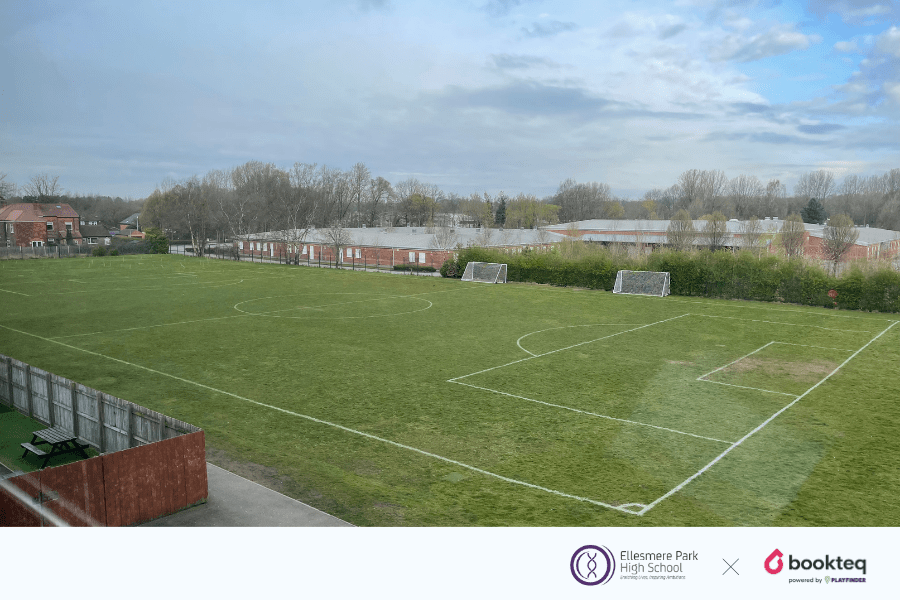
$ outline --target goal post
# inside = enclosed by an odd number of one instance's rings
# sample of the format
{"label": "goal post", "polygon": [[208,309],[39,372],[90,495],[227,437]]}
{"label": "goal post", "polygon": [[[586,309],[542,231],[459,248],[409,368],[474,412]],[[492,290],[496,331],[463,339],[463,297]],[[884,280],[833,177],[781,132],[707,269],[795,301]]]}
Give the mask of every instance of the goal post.
{"label": "goal post", "polygon": [[462,281],[467,281],[493,283],[507,283],[507,264],[497,263],[473,262],[468,262],[462,277]]}
{"label": "goal post", "polygon": [[670,292],[670,272],[635,271],[621,270],[617,274],[613,290],[613,293],[622,294],[636,294],[640,295],[667,296]]}

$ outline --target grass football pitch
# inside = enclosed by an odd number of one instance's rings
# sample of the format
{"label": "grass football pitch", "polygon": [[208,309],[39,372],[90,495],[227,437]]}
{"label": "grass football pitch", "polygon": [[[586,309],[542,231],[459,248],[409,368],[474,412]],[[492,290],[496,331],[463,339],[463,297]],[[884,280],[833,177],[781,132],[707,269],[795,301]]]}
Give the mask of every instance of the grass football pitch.
{"label": "grass football pitch", "polygon": [[879,526],[899,523],[900,331],[895,316],[746,302],[632,296],[522,284],[490,285],[445,279],[163,256],[0,262],[0,352],[205,429],[209,459],[357,525],[664,526],[788,525]]}

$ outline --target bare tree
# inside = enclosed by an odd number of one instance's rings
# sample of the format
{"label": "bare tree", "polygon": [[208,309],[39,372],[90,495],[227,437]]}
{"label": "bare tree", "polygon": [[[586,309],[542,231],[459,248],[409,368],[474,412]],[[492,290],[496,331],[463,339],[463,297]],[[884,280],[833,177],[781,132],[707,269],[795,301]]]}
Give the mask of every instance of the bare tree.
{"label": "bare tree", "polygon": [[756,214],[760,199],[764,193],[764,188],[758,179],[754,176],[747,176],[742,174],[736,177],[729,182],[728,194],[734,204],[738,218],[744,219],[748,217],[752,214]]}
{"label": "bare tree", "polygon": [[378,226],[380,218],[387,204],[391,199],[393,192],[391,185],[387,180],[380,176],[369,181],[367,192],[368,214],[367,223],[369,227],[373,227]]}
{"label": "bare tree", "polygon": [[740,236],[742,249],[748,250],[758,257],[761,253],[762,247],[763,228],[761,223],[757,217],[754,216],[741,222],[740,227]]}
{"label": "bare tree", "polygon": [[803,199],[815,198],[824,201],[834,193],[835,187],[834,178],[831,172],[823,170],[805,173],[801,175],[794,189],[794,195]]}
{"label": "bare tree", "polygon": [[772,179],[767,183],[764,194],[761,200],[760,213],[763,217],[781,216],[779,205],[783,203],[786,197],[786,187],[777,179]]}
{"label": "bare tree", "polygon": [[342,262],[342,249],[348,245],[353,244],[350,232],[343,228],[338,222],[331,226],[319,231],[320,239],[323,243],[329,246],[333,249],[336,259],[335,264]]}
{"label": "bare tree", "polygon": [[801,256],[806,238],[806,230],[802,219],[799,214],[795,213],[790,215],[785,219],[779,232],[780,244],[789,258]]}
{"label": "bare tree", "polygon": [[717,211],[713,213],[703,216],[702,219],[705,223],[701,231],[701,237],[710,250],[718,250],[723,248],[728,242],[729,237],[727,227],[727,221],[724,215]]}
{"label": "bare tree", "polygon": [[669,246],[679,251],[687,251],[691,249],[697,236],[697,232],[689,212],[685,209],[681,209],[669,223],[667,230],[667,241]]}
{"label": "bare tree", "polygon": [[836,275],[838,265],[849,251],[857,242],[859,233],[852,220],[848,215],[841,214],[830,218],[824,230],[823,241],[823,253],[826,260],[832,262],[833,267],[832,272]]}
{"label": "bare tree", "polygon": [[454,230],[447,226],[435,228],[434,234],[432,238],[432,242],[435,248],[442,249],[451,249],[457,245],[459,237]]}
{"label": "bare tree", "polygon": [[55,197],[60,195],[63,192],[58,184],[58,176],[51,176],[45,173],[33,176],[28,183],[22,187],[23,196],[32,196],[38,198],[39,201],[49,198]]}
{"label": "bare tree", "polygon": [[361,162],[354,164],[349,174],[349,187],[350,201],[356,203],[356,228],[360,227],[362,223],[362,204],[363,198],[366,194],[368,185],[371,180],[371,174],[368,168]]}
{"label": "bare tree", "polygon": [[7,174],[3,173],[0,173],[0,200],[5,200],[15,195],[16,187],[12,182],[5,181]]}

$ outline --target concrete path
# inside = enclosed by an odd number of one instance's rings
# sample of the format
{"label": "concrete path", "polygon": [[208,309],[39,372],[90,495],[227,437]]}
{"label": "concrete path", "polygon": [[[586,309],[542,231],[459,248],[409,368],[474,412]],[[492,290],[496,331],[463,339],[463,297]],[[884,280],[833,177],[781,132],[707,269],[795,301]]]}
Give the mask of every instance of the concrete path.
{"label": "concrete path", "polygon": [[143,524],[142,527],[348,527],[353,525],[207,462],[209,496],[207,503]]}

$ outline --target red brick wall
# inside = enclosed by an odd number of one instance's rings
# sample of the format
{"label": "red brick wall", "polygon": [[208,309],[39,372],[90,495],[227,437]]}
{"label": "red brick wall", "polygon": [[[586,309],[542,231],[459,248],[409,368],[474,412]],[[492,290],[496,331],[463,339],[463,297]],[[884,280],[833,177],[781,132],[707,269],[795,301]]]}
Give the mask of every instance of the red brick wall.
{"label": "red brick wall", "polygon": [[[59,493],[59,499],[44,505],[72,526],[98,525],[125,526],[148,521],[200,502],[208,496],[204,432],[194,433],[23,475],[7,480],[30,496],[37,497],[39,491]],[[9,494],[0,493],[0,525],[40,525],[39,521],[29,509],[21,507]]]}

